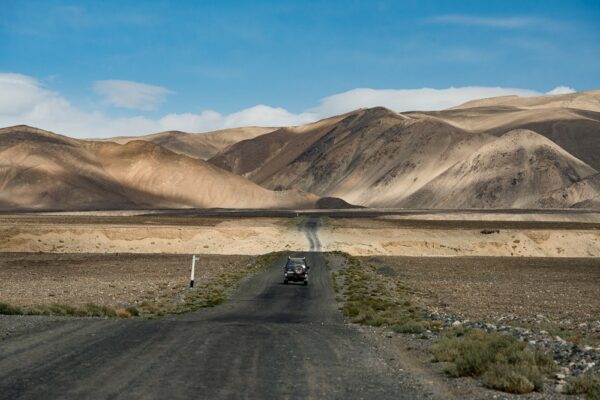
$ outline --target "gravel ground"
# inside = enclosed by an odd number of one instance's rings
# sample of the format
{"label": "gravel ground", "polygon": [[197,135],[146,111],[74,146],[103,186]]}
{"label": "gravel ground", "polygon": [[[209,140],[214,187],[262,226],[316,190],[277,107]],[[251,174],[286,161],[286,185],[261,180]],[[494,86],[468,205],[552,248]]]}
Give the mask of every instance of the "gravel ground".
{"label": "gravel ground", "polygon": [[[493,332],[502,332],[543,350],[554,358],[560,368],[553,378],[549,380],[543,392],[530,394],[525,398],[562,398],[557,392],[564,388],[567,378],[589,372],[600,375],[600,259],[585,258],[569,259],[537,258],[450,258],[372,257],[363,260],[377,268],[378,272],[398,279],[411,295],[412,299],[426,309],[429,318],[440,321],[445,327],[462,326]],[[362,328],[375,336],[387,352],[393,352],[394,346],[408,346],[417,350],[423,360],[428,357],[431,344],[436,340],[437,334],[430,332],[420,335],[402,335],[402,339],[395,339],[398,335],[375,328]],[[474,380],[453,379],[449,383],[454,387],[470,390],[479,385]],[[471,392],[463,394],[470,398],[489,398]],[[518,398],[503,394],[495,398]]]}
{"label": "gravel ground", "polygon": [[364,259],[377,267],[381,272],[396,276],[410,291],[414,300],[429,310],[443,314],[451,314],[463,319],[486,321],[501,324],[521,325],[542,330],[565,330],[564,334],[594,345],[600,345],[600,258],[577,258],[469,257],[444,258],[426,257],[373,257]]}
{"label": "gravel ground", "polygon": [[[191,255],[133,254],[98,254],[0,253],[0,302],[22,306],[58,303],[76,306],[91,303],[115,307],[130,305],[145,301],[173,298],[189,285],[189,277],[191,265]],[[254,257],[247,256],[201,255],[196,270],[196,281],[210,279],[218,274],[229,270],[234,272],[238,266],[253,262]]]}
{"label": "gravel ground", "polygon": [[[428,331],[422,334],[405,334],[397,333],[385,327],[375,327],[363,325],[352,324],[363,335],[365,344],[374,349],[382,360],[399,372],[410,371],[414,386],[421,387],[423,391],[433,397],[482,400],[487,399],[502,399],[511,400],[522,399],[535,400],[548,399],[552,400],[565,399],[583,399],[583,396],[568,396],[556,391],[557,385],[565,382],[552,378],[547,379],[542,392],[534,392],[523,395],[515,395],[492,390],[483,386],[480,381],[469,377],[457,378],[450,378],[444,371],[445,363],[432,363],[431,347],[440,336],[436,333]],[[336,272],[344,263],[343,258],[335,255],[327,256],[330,269]],[[465,326],[486,330],[484,324],[471,321],[463,321]],[[444,317],[443,321],[448,328],[456,321],[448,317]],[[441,320],[442,316],[429,314],[429,318]]]}

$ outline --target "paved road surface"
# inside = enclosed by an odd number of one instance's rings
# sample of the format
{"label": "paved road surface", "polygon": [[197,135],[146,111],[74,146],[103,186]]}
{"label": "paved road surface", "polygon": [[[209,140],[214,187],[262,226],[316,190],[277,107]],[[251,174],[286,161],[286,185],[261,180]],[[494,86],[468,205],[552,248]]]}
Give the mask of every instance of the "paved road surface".
{"label": "paved road surface", "polygon": [[[177,318],[153,321],[78,319],[56,321],[23,334],[0,341],[0,399],[132,398],[157,399],[196,398],[212,399],[225,398],[277,399],[286,398],[347,399],[410,399],[422,397],[403,383],[402,377],[378,359],[357,331],[344,323],[337,309],[324,259],[319,253],[305,253],[312,265],[310,286],[282,284],[281,268],[284,260],[280,260],[268,271],[257,275],[246,281],[235,296],[224,305]],[[318,248],[317,220],[309,219],[302,227],[312,239],[313,248]]]}

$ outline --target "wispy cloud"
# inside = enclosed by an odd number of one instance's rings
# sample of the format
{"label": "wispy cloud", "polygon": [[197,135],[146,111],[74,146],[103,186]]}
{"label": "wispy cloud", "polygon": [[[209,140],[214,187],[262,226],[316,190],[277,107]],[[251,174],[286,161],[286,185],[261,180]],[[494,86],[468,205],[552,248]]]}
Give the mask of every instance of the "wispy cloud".
{"label": "wispy cloud", "polygon": [[432,23],[471,26],[476,26],[505,29],[512,29],[529,28],[556,25],[556,23],[536,17],[524,16],[498,17],[492,17],[458,14],[449,14],[430,17],[425,21]]}
{"label": "wispy cloud", "polygon": [[144,83],[122,80],[101,80],[94,83],[93,87],[95,92],[104,98],[110,104],[117,107],[136,109],[146,111],[154,110],[159,104],[163,102],[166,96],[172,92],[168,89],[160,86],[151,85]]}

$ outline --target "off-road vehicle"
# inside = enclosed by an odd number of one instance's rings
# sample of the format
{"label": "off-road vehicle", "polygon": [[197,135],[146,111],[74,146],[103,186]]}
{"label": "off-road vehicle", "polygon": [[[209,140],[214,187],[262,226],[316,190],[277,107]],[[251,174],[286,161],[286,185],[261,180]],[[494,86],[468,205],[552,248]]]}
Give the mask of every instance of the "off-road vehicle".
{"label": "off-road vehicle", "polygon": [[310,268],[307,263],[305,257],[293,257],[289,256],[284,267],[284,284],[288,284],[288,282],[302,282],[306,285],[308,285],[308,271]]}

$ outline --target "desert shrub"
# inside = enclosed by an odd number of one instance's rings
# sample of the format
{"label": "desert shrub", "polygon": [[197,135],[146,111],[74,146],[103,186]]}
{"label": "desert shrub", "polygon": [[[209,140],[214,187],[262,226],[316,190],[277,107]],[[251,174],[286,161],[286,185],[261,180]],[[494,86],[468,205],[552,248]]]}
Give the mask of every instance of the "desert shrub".
{"label": "desert shrub", "polygon": [[7,315],[19,315],[24,313],[23,310],[19,307],[10,305],[10,304],[0,302],[0,314]]}
{"label": "desert shrub", "polygon": [[126,311],[132,316],[139,316],[139,310],[134,306],[130,306],[126,308]]}
{"label": "desert shrub", "polygon": [[486,387],[510,393],[521,394],[528,393],[535,390],[540,391],[543,387],[543,376],[539,369],[534,366],[526,364],[519,364],[515,365],[494,363],[489,366],[481,378],[482,382]]}
{"label": "desert shrub", "polygon": [[463,376],[480,377],[485,386],[495,389],[513,393],[526,393],[542,389],[544,376],[555,369],[554,361],[543,353],[531,350],[525,343],[519,341],[511,336],[499,333],[489,333],[482,331],[474,330],[468,332],[462,336],[447,335],[438,341],[431,349],[436,361],[450,362],[446,371],[449,375],[457,377]]}
{"label": "desert shrub", "polygon": [[404,333],[419,334],[425,332],[428,328],[427,324],[424,321],[408,320],[400,324],[395,325],[391,328],[396,332],[400,333]]}
{"label": "desert shrub", "polygon": [[110,307],[88,303],[79,309],[79,316],[103,317],[116,317],[117,315],[116,311]]}
{"label": "desert shrub", "polygon": [[116,312],[116,317],[121,318],[131,318],[132,316],[127,309],[117,309]]}
{"label": "desert shrub", "polygon": [[497,229],[484,229],[479,232],[482,234],[498,234],[501,232]]}
{"label": "desert shrub", "polygon": [[357,317],[360,313],[360,307],[352,303],[347,303],[343,308],[342,310],[345,316],[350,317]]}
{"label": "desert shrub", "polygon": [[570,394],[585,394],[588,400],[600,400],[600,377],[599,377],[589,372],[569,379],[565,388],[565,393]]}

